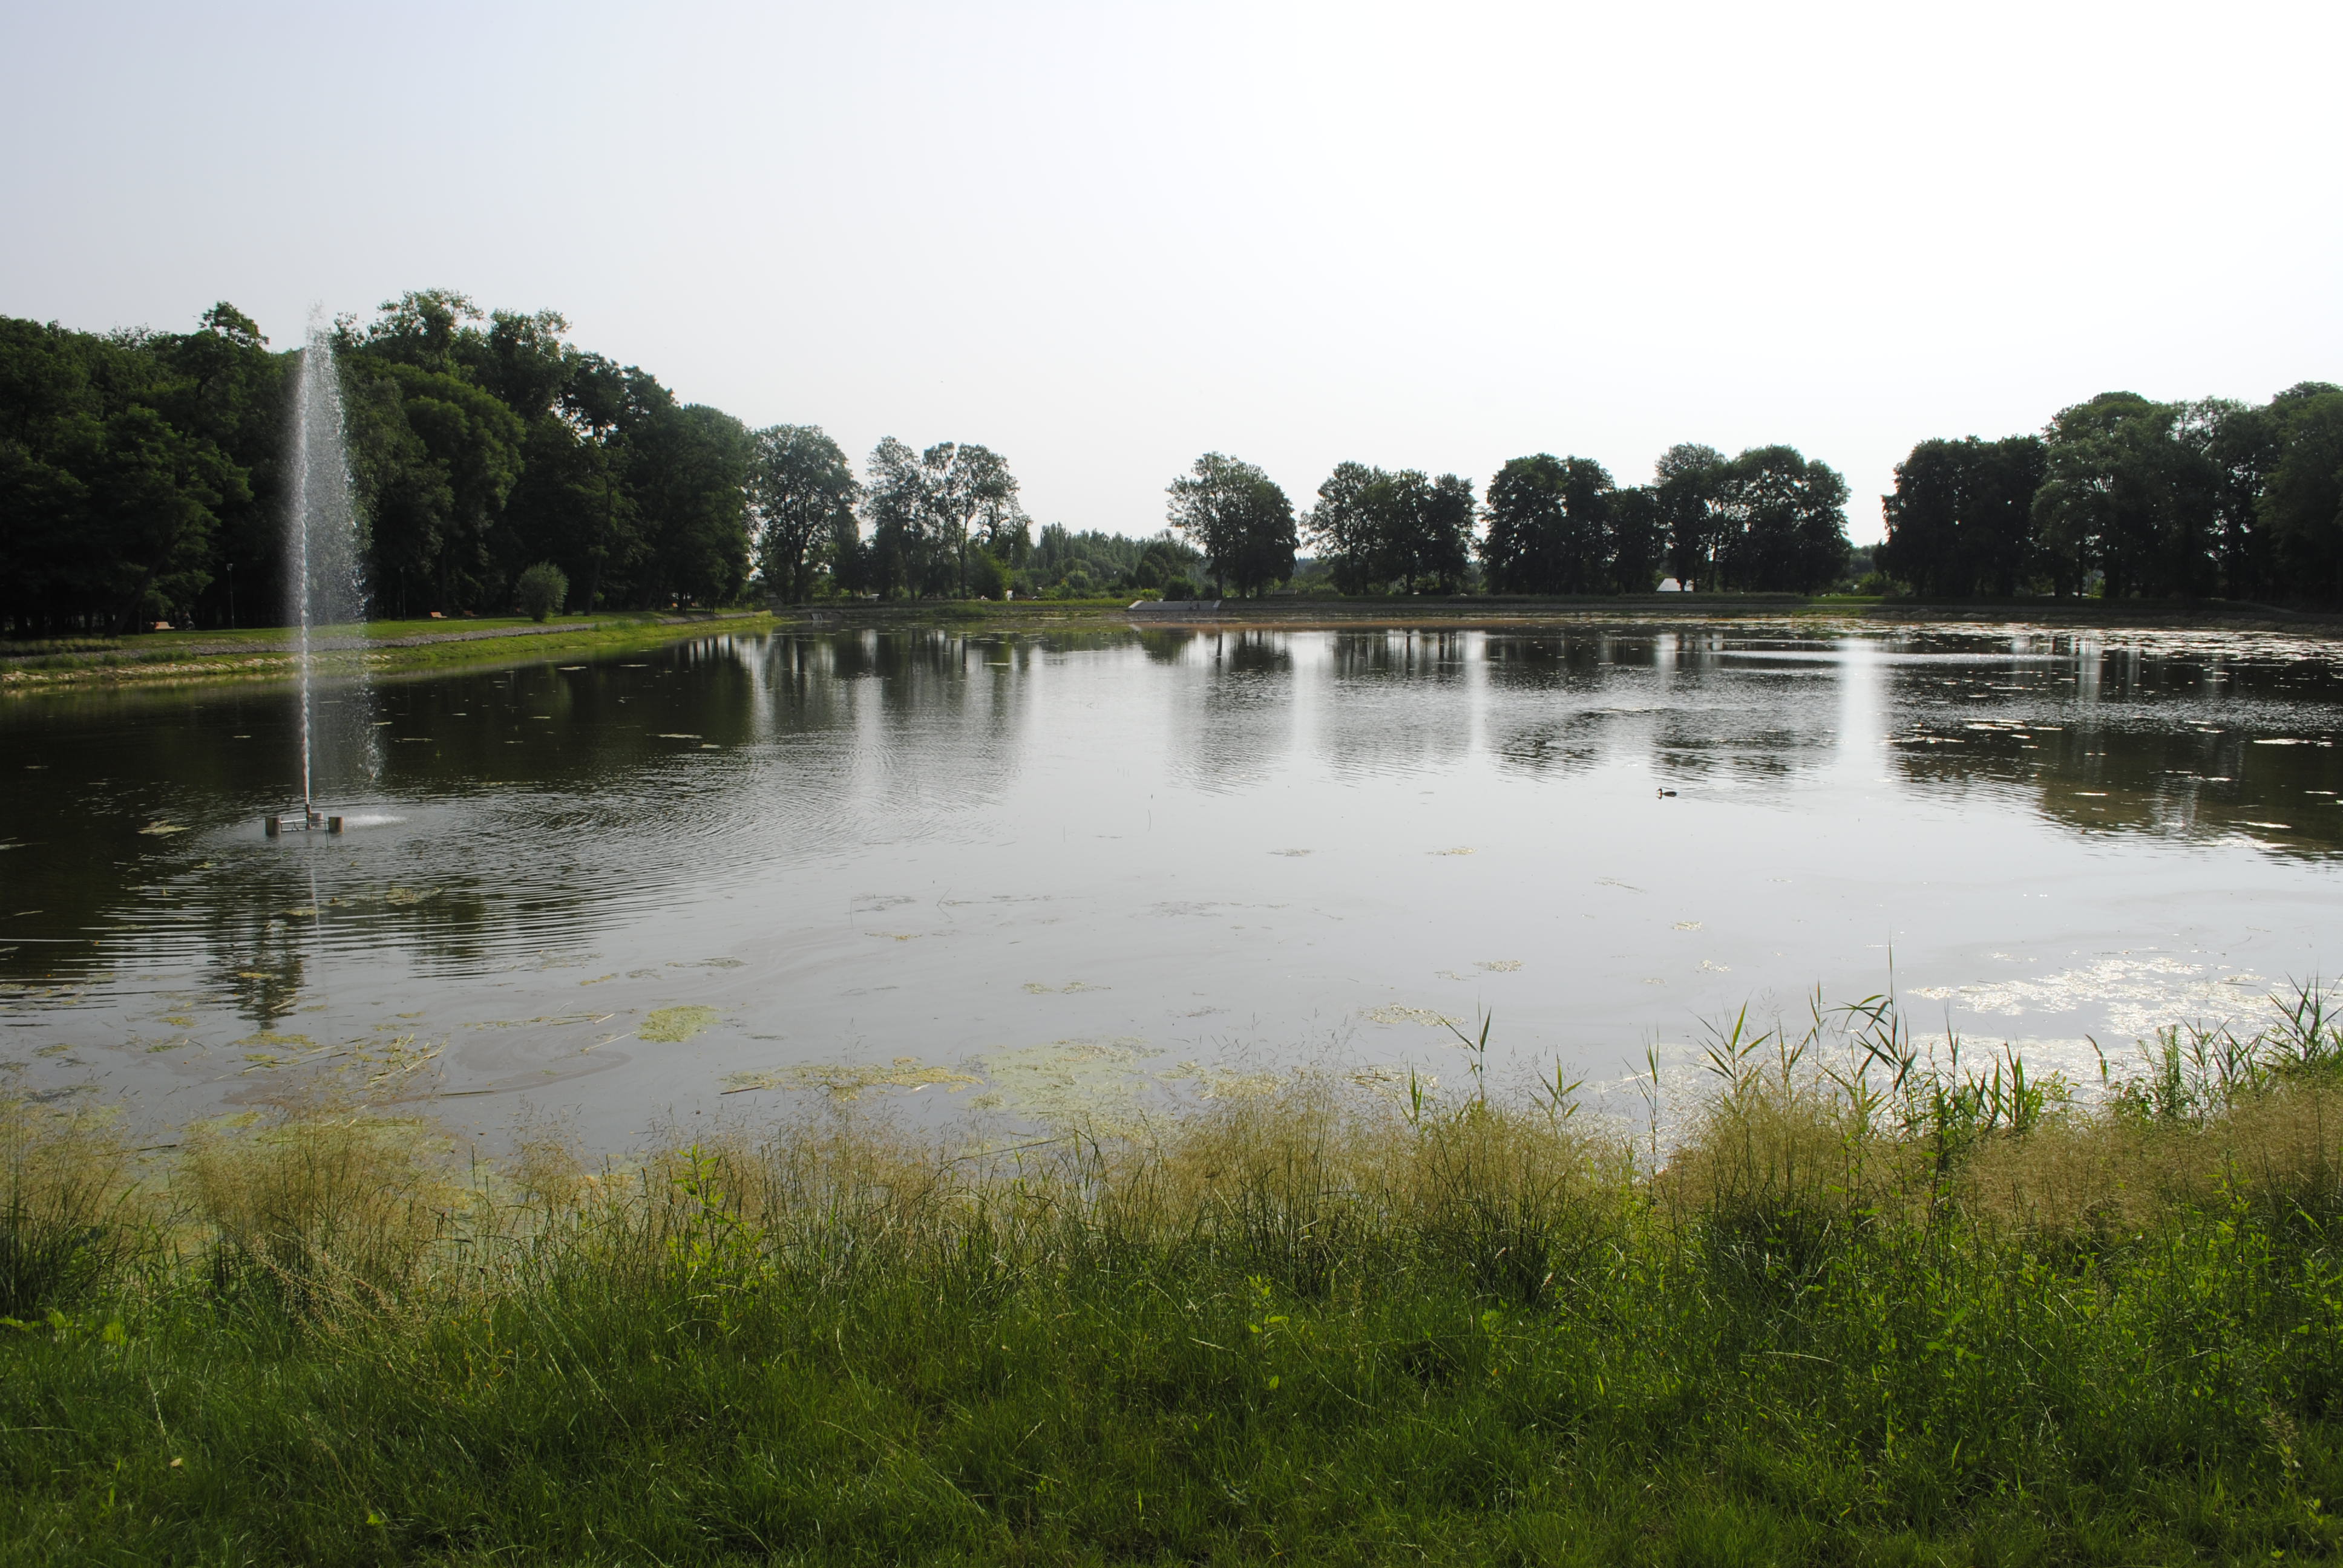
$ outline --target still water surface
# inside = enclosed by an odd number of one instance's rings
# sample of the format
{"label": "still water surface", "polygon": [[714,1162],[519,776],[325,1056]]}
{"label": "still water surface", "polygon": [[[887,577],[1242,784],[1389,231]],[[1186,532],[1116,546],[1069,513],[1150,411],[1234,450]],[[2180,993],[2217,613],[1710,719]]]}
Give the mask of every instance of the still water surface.
{"label": "still water surface", "polygon": [[2272,987],[2335,970],[2343,951],[2343,690],[2329,644],[2287,639],[1573,626],[1539,631],[1107,631],[1035,637],[854,633],[712,638],[648,655],[417,678],[343,694],[345,836],[261,836],[293,773],[291,696],[264,688],[14,699],[0,709],[0,1080],[22,1093],[120,1099],[176,1122],[268,1100],[317,1072],[385,1102],[434,1098],[451,1121],[493,1131],[528,1104],[618,1147],[652,1124],[860,1084],[1016,1119],[1216,1089],[1306,1060],[1462,1077],[1463,1056],[1436,1020],[1491,1011],[1497,1074],[1560,1063],[1597,1081],[1691,1048],[1710,1020],[1897,990],[1917,1020],[2097,1078],[2087,1037],[2112,1045],[2172,1019],[2251,1019]]}

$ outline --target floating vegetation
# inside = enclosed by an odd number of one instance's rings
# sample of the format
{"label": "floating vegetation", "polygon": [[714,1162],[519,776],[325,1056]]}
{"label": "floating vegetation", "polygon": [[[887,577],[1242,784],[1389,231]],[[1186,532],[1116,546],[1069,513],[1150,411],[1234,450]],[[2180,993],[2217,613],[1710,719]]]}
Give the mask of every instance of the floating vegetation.
{"label": "floating vegetation", "polygon": [[1703,922],[1696,920],[1684,920],[1674,923],[1673,929],[1678,930],[1693,931],[1704,929]]}
{"label": "floating vegetation", "polygon": [[271,1050],[297,1047],[304,1050],[317,1050],[317,1042],[310,1036],[297,1034],[285,1034],[271,1030],[265,1030],[253,1035],[233,1041],[237,1047],[264,1047]]}
{"label": "floating vegetation", "polygon": [[744,960],[726,956],[698,960],[671,960],[667,967],[673,968],[700,968],[728,970],[745,967]]}
{"label": "floating vegetation", "polygon": [[1475,960],[1475,966],[1477,970],[1492,972],[1513,972],[1520,970],[1523,967],[1522,961],[1517,960]]}
{"label": "floating vegetation", "polygon": [[1107,1039],[1071,1039],[990,1052],[980,1059],[990,1091],[973,1102],[979,1108],[1009,1110],[1060,1129],[1081,1128],[1104,1132],[1137,1131],[1148,1122],[1141,1098],[1156,1090],[1155,1081],[1145,1072],[1144,1061],[1159,1053],[1139,1039],[1121,1037]]}
{"label": "floating vegetation", "polygon": [[896,1057],[890,1065],[800,1064],[759,1070],[730,1073],[721,1080],[723,1095],[768,1090],[822,1090],[837,1099],[852,1100],[867,1090],[886,1087],[917,1091],[939,1085],[954,1093],[983,1083],[980,1078],[959,1070],[924,1063],[915,1057]]}
{"label": "floating vegetation", "polygon": [[1167,1083],[1185,1081],[1194,1082],[1200,1098],[1207,1100],[1229,1100],[1255,1098],[1277,1092],[1290,1082],[1288,1076],[1278,1072],[1251,1071],[1219,1066],[1205,1066],[1189,1060],[1161,1073],[1159,1078]]}
{"label": "floating vegetation", "polygon": [[1473,855],[1476,851],[1473,847],[1459,847],[1430,851],[1431,855],[1442,857],[1458,857]]}
{"label": "floating vegetation", "polygon": [[1411,1023],[1432,1028],[1447,1029],[1458,1026],[1457,1021],[1443,1014],[1426,1009],[1399,1004],[1385,1004],[1369,1010],[1363,1015],[1373,1022],[1387,1025]]}
{"label": "floating vegetation", "polygon": [[468,1026],[478,1029],[536,1026],[561,1026],[601,1022],[614,1017],[614,1013],[606,1012],[598,1014],[575,1013],[540,1016],[526,1019],[480,1020]]}
{"label": "floating vegetation", "polygon": [[2268,981],[2252,971],[2218,969],[2160,954],[2152,957],[2126,954],[2032,980],[2014,980],[1954,987],[1916,988],[1908,994],[1932,1000],[1952,1001],[1976,1012],[2015,1017],[2036,1011],[2069,1012],[2104,1007],[2110,1032],[2136,1036],[2147,1034],[2167,1017],[2226,1017],[2255,1002]]}
{"label": "floating vegetation", "polygon": [[420,903],[443,896],[443,890],[417,890],[394,885],[384,895],[384,901],[393,905],[406,906]]}
{"label": "floating vegetation", "polygon": [[1031,981],[1024,983],[1022,990],[1031,994],[1071,994],[1108,990],[1112,988],[1094,985],[1077,980],[1060,987],[1053,987],[1039,981]]}
{"label": "floating vegetation", "polygon": [[692,1005],[656,1010],[649,1013],[636,1034],[645,1041],[681,1043],[719,1022],[719,1012],[713,1007]]}
{"label": "floating vegetation", "polygon": [[189,827],[156,819],[136,830],[140,834],[149,836],[164,836],[190,831]]}

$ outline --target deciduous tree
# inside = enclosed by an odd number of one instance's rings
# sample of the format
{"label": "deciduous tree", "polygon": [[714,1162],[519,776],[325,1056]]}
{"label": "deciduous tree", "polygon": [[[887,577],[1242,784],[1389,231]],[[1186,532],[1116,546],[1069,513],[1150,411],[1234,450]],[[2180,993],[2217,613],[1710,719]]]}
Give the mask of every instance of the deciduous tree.
{"label": "deciduous tree", "polygon": [[1272,583],[1292,577],[1297,539],[1293,509],[1284,492],[1257,466],[1217,453],[1207,453],[1197,459],[1189,475],[1174,479],[1169,487],[1169,523],[1202,551],[1220,593],[1232,581],[1241,595],[1254,595]]}
{"label": "deciduous tree", "polygon": [[801,602],[810,596],[813,573],[824,548],[838,537],[841,526],[851,528],[861,489],[842,450],[819,427],[781,425],[759,431],[750,492],[757,565],[768,592]]}

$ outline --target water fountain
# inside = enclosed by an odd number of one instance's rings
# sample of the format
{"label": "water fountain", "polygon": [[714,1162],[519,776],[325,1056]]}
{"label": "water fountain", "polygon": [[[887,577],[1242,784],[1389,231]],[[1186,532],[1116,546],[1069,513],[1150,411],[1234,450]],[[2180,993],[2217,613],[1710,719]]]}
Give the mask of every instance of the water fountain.
{"label": "water fountain", "polygon": [[302,804],[297,816],[290,810],[266,818],[265,832],[278,837],[288,819],[303,829],[341,833],[344,819],[320,811],[317,798],[327,761],[348,749],[344,738],[321,722],[315,667],[318,628],[357,623],[364,614],[363,568],[344,444],[341,398],[329,330],[320,314],[312,317],[297,375],[290,433],[289,501],[287,512],[287,615],[293,632],[299,696],[298,732]]}

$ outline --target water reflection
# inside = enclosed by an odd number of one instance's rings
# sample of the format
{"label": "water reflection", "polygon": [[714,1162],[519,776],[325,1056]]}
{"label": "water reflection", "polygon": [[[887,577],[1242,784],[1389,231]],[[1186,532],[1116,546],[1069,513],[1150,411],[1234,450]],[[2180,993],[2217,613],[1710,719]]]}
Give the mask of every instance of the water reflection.
{"label": "water reflection", "polygon": [[1178,661],[1193,668],[1199,678],[1180,688],[1173,712],[1173,748],[1179,778],[1193,787],[1214,791],[1235,790],[1262,783],[1278,771],[1292,741],[1295,685],[1291,634],[1259,630],[1195,634]]}
{"label": "water reflection", "polygon": [[[357,1039],[410,1016],[499,1086],[593,1071],[645,1086],[713,1081],[628,1032],[669,1005],[705,1006],[723,1019],[720,1052],[942,1059],[1046,1042],[1238,1055],[1339,1037],[1350,1047],[1415,1050],[1406,1019],[1501,1000],[1527,1046],[1591,1053],[1841,971],[1875,990],[1892,941],[1900,970],[1966,996],[2002,967],[2057,962],[2188,977],[2332,967],[2323,921],[2343,843],[2342,690],[2322,645],[2106,645],[2101,640],[1922,629],[1885,638],[1590,625],[1493,631],[871,633],[705,638],[651,654],[383,682],[371,712],[380,775],[345,804],[352,832],[274,844],[258,817],[281,803],[292,746],[290,700],[257,689],[87,694],[0,703],[0,1066],[35,1077],[83,1059],[89,1038],[186,1042],[109,1068],[125,1085],[166,1070],[209,1083],[250,1031]],[[2046,1030],[2092,1027],[2058,987],[1998,990],[2069,1008]],[[41,1054],[57,1028],[80,1041],[71,1058]]]}
{"label": "water reflection", "polygon": [[1914,784],[1940,789],[1999,790],[2029,799],[2047,816],[2084,834],[2144,834],[2189,841],[2244,836],[2272,853],[2325,858],[2343,840],[2336,791],[2343,787],[2343,756],[2338,753],[2337,684],[2325,659],[2154,658],[2135,648],[2109,650],[2087,643],[2070,654],[2009,667],[1932,671],[1909,664],[1896,670],[1890,698],[1900,721],[1893,741],[1898,769]]}

